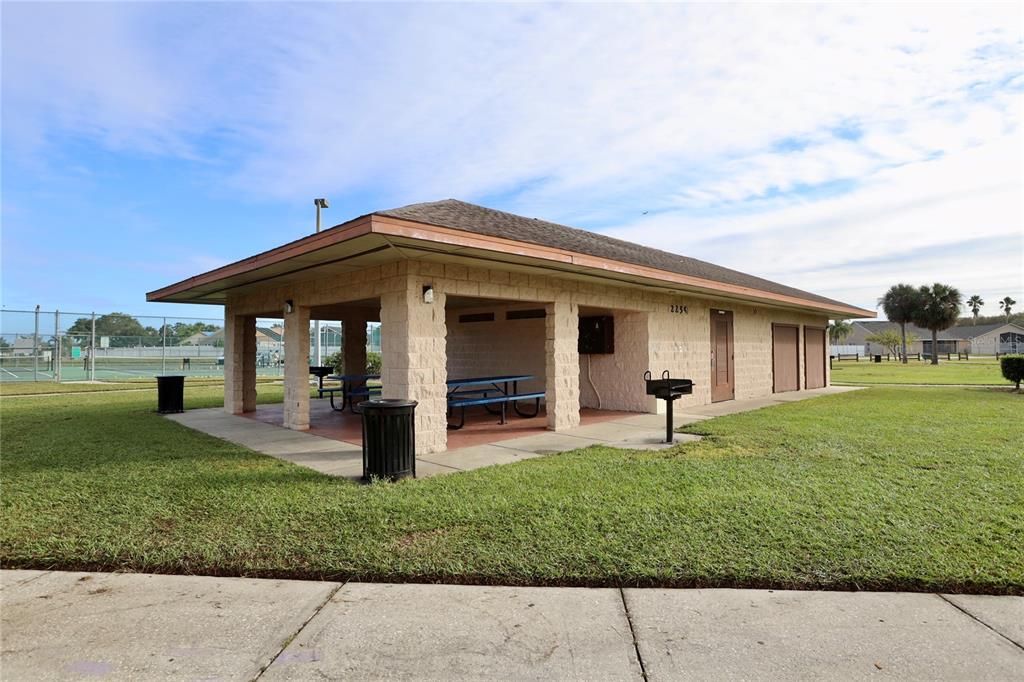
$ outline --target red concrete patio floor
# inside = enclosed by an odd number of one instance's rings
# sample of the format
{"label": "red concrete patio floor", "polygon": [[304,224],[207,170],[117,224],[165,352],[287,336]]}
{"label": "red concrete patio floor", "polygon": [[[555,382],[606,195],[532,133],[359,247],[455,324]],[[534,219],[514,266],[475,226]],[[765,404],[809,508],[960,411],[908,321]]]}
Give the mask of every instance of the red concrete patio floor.
{"label": "red concrete patio floor", "polygon": [[[503,425],[499,423],[500,418],[485,411],[482,407],[467,410],[465,426],[460,430],[448,430],[448,451],[548,432],[546,416],[543,407],[537,417],[525,418],[512,414]],[[310,399],[310,434],[361,446],[361,417],[347,409],[343,412],[333,411],[327,399]],[[256,411],[242,416],[265,423],[280,426],[283,422],[283,404],[258,405]],[[581,425],[589,425],[636,415],[636,413],[582,408],[581,413]]]}

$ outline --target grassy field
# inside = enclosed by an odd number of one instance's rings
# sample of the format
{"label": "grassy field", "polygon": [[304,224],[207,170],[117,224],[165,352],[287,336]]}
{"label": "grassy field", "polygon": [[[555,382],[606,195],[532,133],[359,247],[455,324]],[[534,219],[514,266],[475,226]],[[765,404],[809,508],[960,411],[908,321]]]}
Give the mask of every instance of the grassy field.
{"label": "grassy field", "polygon": [[[136,391],[145,390],[156,391],[156,381],[154,377],[121,382],[76,382],[66,383],[44,382],[0,382],[0,395],[5,396],[38,395],[46,395],[56,393],[87,393],[132,390]],[[223,378],[186,377],[186,386],[198,386],[223,387]],[[281,377],[257,377],[257,384],[273,384],[282,382]]]}
{"label": "grassy field", "polygon": [[862,358],[860,362],[848,361],[832,362],[832,383],[857,385],[884,384],[961,385],[1003,385],[1012,386],[1002,376],[998,362],[994,358],[974,359],[967,361],[947,361],[941,358],[939,366],[935,366],[926,361],[910,360],[906,365],[892,361],[884,361],[880,363],[867,362]]}
{"label": "grassy field", "polygon": [[[118,570],[283,577],[518,584],[725,586],[1024,592],[1024,396],[993,389],[875,388],[711,420],[692,427],[707,439],[658,453],[594,448],[438,478],[365,486],[331,478],[195,432],[154,414],[151,394],[130,392],[4,400],[0,556],[4,567]],[[219,405],[219,389],[190,387],[186,400],[191,407]],[[260,386],[260,402],[280,400],[280,386]]]}

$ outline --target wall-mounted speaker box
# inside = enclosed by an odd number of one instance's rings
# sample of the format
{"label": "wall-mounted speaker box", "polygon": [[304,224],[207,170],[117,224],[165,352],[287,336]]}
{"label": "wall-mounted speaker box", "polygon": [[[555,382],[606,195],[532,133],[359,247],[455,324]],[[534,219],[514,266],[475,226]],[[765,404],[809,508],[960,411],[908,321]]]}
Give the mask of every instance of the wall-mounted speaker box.
{"label": "wall-mounted speaker box", "polygon": [[591,317],[580,317],[579,322],[579,329],[578,352],[582,354],[614,354],[614,318],[610,316],[593,316]]}

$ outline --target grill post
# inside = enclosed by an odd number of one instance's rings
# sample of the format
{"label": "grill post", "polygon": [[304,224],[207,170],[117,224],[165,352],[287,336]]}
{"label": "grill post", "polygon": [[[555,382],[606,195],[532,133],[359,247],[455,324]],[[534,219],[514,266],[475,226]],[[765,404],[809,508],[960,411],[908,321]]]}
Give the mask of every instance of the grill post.
{"label": "grill post", "polygon": [[670,398],[666,400],[666,443],[673,443],[673,409],[674,399]]}

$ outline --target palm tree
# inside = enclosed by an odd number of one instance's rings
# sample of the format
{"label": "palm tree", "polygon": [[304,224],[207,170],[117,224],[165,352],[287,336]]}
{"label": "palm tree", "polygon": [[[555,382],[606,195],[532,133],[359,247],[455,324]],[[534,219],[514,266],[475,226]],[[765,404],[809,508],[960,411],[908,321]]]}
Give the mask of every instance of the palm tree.
{"label": "palm tree", "polygon": [[935,283],[931,287],[923,286],[919,289],[920,305],[913,317],[914,323],[921,327],[928,329],[932,332],[931,359],[931,364],[938,365],[938,332],[955,325],[959,317],[962,301],[960,292],[954,287],[945,284]]}
{"label": "palm tree", "polygon": [[902,363],[907,364],[907,343],[906,324],[912,321],[915,313],[920,306],[920,290],[908,284],[898,284],[893,286],[878,300],[878,304],[882,307],[889,321],[894,322],[900,325],[902,342]]}
{"label": "palm tree", "polygon": [[846,339],[852,332],[852,325],[849,321],[841,320],[837,320],[828,326],[828,331],[830,340],[833,345],[841,345],[842,341]]}
{"label": "palm tree", "polygon": [[977,321],[979,316],[980,310],[984,305],[983,299],[978,295],[973,295],[968,300],[966,304],[968,308],[972,311],[974,323],[977,327]]}
{"label": "palm tree", "polygon": [[1007,296],[999,302],[1002,309],[1006,316],[1009,323],[1012,310],[1012,306],[1017,303],[1015,300],[1008,296]]}

